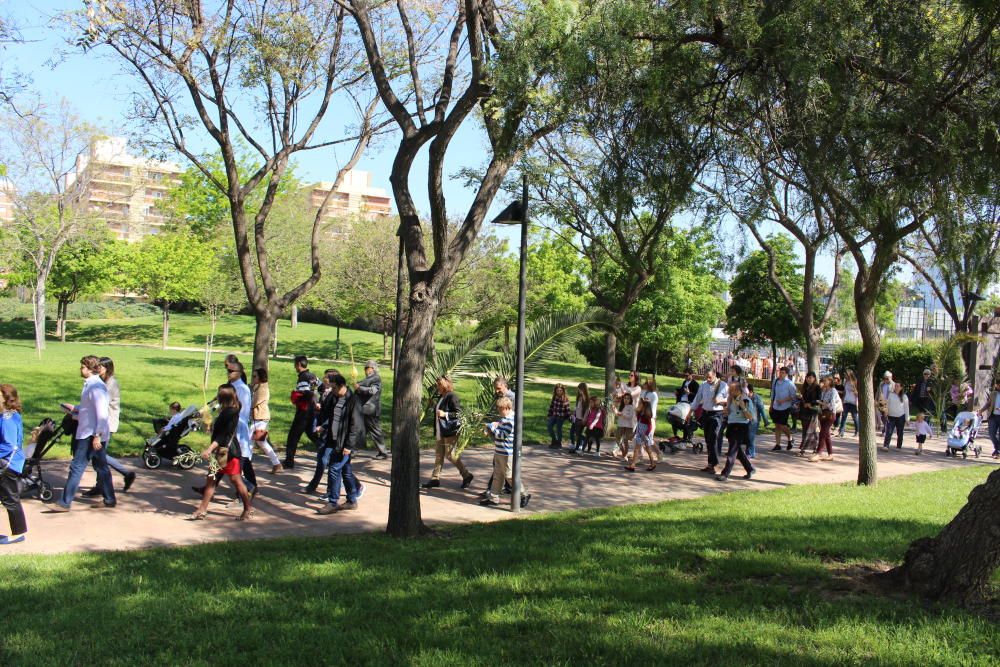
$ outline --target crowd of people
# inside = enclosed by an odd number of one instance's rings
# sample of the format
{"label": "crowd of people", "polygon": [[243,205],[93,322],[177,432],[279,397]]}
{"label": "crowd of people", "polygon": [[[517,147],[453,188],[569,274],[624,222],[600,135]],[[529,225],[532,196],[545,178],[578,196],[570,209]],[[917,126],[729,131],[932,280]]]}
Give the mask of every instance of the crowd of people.
{"label": "crowd of people", "polygon": [[[774,452],[794,450],[809,461],[833,461],[833,432],[844,438],[849,417],[857,436],[859,384],[852,370],[820,377],[808,370],[796,385],[794,368],[779,366],[770,387],[770,405],[766,407],[741,364],[731,364],[725,374],[709,369],[700,383],[688,367],[665,417],[673,432],[669,439],[657,433],[660,398],[655,381],[632,372],[625,381],[617,380],[607,403],[591,393],[586,383],[579,383],[572,399],[562,384],[555,385],[546,416],[550,448],[599,457],[604,443],[614,442],[605,455],[620,459],[629,474],[645,459],[645,470],[655,471],[666,448],[704,450],[708,459],[702,471],[726,482],[739,461],[748,480],[754,476],[759,428],[774,425]],[[201,498],[189,519],[204,520],[220,483],[227,479],[243,509],[237,520],[251,520],[260,484],[252,463],[255,446],[268,458],[271,475],[294,469],[298,444],[304,434],[316,447],[314,474],[301,492],[314,495],[326,479],[320,516],[355,510],[366,489],[352,470],[352,459],[371,439],[377,460],[387,458],[380,422],[382,383],[375,360],[365,363],[365,378],[351,384],[337,369],[327,369],[319,379],[309,369],[306,356],[294,358],[297,381],[289,397],[295,409],[282,461],[269,441],[270,395],[267,369],[254,368],[249,386],[244,366],[234,354],[225,358],[226,381],[217,387],[209,444],[199,455],[208,464],[203,484],[191,488]],[[79,370],[83,383],[79,402],[61,404],[71,419],[72,458],[62,494],[49,505],[51,512],[70,512],[88,465],[96,471],[97,484],[81,495],[102,499],[97,508],[114,508],[118,502],[112,472],[121,474],[125,493],[136,483],[137,473],[108,452],[120,422],[121,394],[112,358],[83,356]],[[936,412],[934,371],[928,368],[909,394],[888,370],[876,390],[875,407],[883,448],[902,447],[913,407],[916,455],[935,434],[931,419]],[[8,513],[11,536],[0,535],[0,545],[22,542],[28,529],[19,495],[26,462],[21,404],[16,387],[0,383],[0,501]],[[482,433],[494,443],[492,474],[479,502],[494,507],[512,486],[515,396],[503,377],[493,383],[496,401]],[[434,471],[423,489],[438,488],[445,460],[453,464],[461,476],[461,489],[467,489],[474,480],[456,449],[463,423],[461,404],[450,377],[439,377],[432,403],[436,446]],[[986,419],[994,458],[1000,458],[1000,380],[974,417]],[[948,392],[946,418],[962,420],[972,409],[972,388],[956,379]],[[176,427],[182,411],[176,402],[163,429]],[[532,496],[522,489],[521,506],[526,508]],[[692,441],[698,428],[704,433],[704,444]]]}

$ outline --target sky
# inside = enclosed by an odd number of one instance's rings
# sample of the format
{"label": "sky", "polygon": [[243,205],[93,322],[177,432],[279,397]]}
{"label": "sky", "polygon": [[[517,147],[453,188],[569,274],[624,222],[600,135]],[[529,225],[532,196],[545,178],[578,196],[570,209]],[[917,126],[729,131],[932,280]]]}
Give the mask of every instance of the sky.
{"label": "sky", "polygon": [[[57,18],[61,12],[82,7],[80,0],[0,0],[0,15],[10,16],[20,28],[26,43],[10,46],[3,54],[5,68],[15,68],[31,76],[33,90],[39,92],[44,100],[54,103],[63,98],[69,100],[81,118],[110,134],[128,134],[139,129],[128,121],[132,95],[141,85],[134,76],[123,73],[120,62],[112,59],[109,51],[85,53],[70,44],[69,33],[60,27]],[[487,158],[486,142],[477,122],[470,117],[452,143],[446,164],[444,189],[450,217],[461,216],[467,209],[475,194],[457,175],[461,169],[481,167]],[[379,139],[365,154],[356,168],[371,172],[371,185],[391,192],[388,179],[397,139],[391,136]],[[302,181],[333,181],[337,171],[340,157],[331,148],[297,154],[295,171]],[[411,186],[418,208],[425,213],[428,209],[426,183],[426,150],[411,173]],[[720,234],[720,247],[728,254],[741,254],[753,242],[734,224]],[[508,239],[510,248],[516,248],[515,227],[495,227],[497,236]],[[509,202],[510,197],[502,192],[497,198],[487,218],[491,218]],[[331,120],[320,128],[327,136],[340,130],[336,123],[336,114],[328,114]],[[819,273],[828,278],[832,277],[833,261],[827,258],[819,263]],[[206,150],[211,148],[207,134],[202,133],[201,144]],[[181,156],[176,161],[184,168],[189,166]]]}

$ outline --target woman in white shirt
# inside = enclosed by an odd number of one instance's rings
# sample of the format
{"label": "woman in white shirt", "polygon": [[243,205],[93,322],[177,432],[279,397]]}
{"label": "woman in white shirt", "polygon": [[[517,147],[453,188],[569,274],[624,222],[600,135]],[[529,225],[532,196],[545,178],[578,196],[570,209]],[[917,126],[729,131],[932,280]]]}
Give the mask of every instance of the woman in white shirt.
{"label": "woman in white shirt", "polygon": [[[107,452],[115,433],[119,430],[120,418],[121,393],[119,384],[115,375],[115,368],[113,360],[107,357],[100,357],[99,376],[104,382],[107,388],[109,400],[109,409],[108,424],[110,433],[106,447]],[[123,491],[127,493],[135,481],[137,474],[126,466],[119,460],[107,453],[106,459],[109,469],[117,472],[124,477],[124,484]],[[103,495],[99,483],[83,494],[86,497],[97,497]]]}
{"label": "woman in white shirt", "polygon": [[886,426],[883,447],[888,449],[894,430],[897,436],[897,448],[901,448],[903,440],[903,431],[909,417],[909,401],[901,384],[895,383],[886,400]]}
{"label": "woman in white shirt", "polygon": [[652,449],[656,454],[658,463],[661,457],[659,450],[655,445],[655,437],[657,412],[659,396],[656,390],[655,380],[649,379],[642,385],[643,389],[640,396],[641,400],[646,401],[649,405],[651,419],[650,434],[649,432],[650,442],[654,445]]}
{"label": "woman in white shirt", "polygon": [[858,432],[858,388],[856,376],[853,370],[848,369],[845,374],[844,385],[843,410],[840,421],[839,430],[839,437],[844,437],[848,415],[852,416],[854,424],[854,435],[857,436]]}

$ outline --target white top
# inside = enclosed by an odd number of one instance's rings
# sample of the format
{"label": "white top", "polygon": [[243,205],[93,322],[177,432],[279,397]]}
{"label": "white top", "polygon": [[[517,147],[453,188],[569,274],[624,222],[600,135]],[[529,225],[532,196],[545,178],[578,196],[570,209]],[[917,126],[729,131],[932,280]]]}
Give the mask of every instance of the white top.
{"label": "white top", "polygon": [[889,394],[887,401],[887,415],[892,418],[905,417],[908,421],[909,415],[909,406],[908,397],[904,394],[901,399],[895,392]]}
{"label": "white top", "polygon": [[107,387],[109,398],[109,418],[108,420],[110,433],[115,433],[119,430],[120,416],[120,387],[116,378],[112,375],[105,383]]}
{"label": "white top", "polygon": [[88,439],[95,435],[99,436],[102,442],[106,442],[110,436],[109,423],[109,398],[107,385],[95,374],[85,379],[81,395],[80,404],[76,407],[78,424],[76,435],[76,439],[81,440]]}
{"label": "white top", "polygon": [[624,388],[626,392],[632,395],[633,403],[634,406],[637,406],[640,398],[642,396],[643,392],[641,385],[631,386],[633,385],[626,385]]}
{"label": "white top", "polygon": [[581,397],[578,397],[575,406],[573,416],[574,421],[583,421],[586,417],[587,412],[589,408],[588,402]]}
{"label": "white top", "polygon": [[624,428],[629,429],[635,427],[635,407],[631,404],[627,404],[617,413],[617,424],[619,428]]}
{"label": "white top", "polygon": [[720,380],[717,380],[715,385],[705,382],[701,384],[693,402],[693,407],[701,407],[703,411],[718,411],[723,409],[728,398],[728,386]]}
{"label": "white top", "polygon": [[843,412],[843,404],[838,392],[835,388],[831,388],[824,391],[821,396],[821,400],[825,403],[828,409],[833,413],[838,414]]}
{"label": "white top", "polygon": [[888,401],[889,397],[892,393],[892,388],[894,383],[890,382],[882,382],[879,386],[879,390],[882,400]]}
{"label": "white top", "polygon": [[680,401],[669,409],[669,414],[683,421],[686,421],[691,411],[691,405],[685,401]]}
{"label": "white top", "polygon": [[242,380],[238,379],[231,383],[235,390],[241,405],[240,409],[236,435],[241,449],[241,456],[244,458],[252,458],[252,445],[249,428],[251,411],[252,395],[250,388]]}
{"label": "white top", "polygon": [[933,437],[933,430],[929,422],[925,421],[919,421],[915,423],[915,431],[917,435],[924,435],[929,437]]}
{"label": "white top", "polygon": [[842,402],[856,405],[858,402],[857,389],[854,383],[846,380],[844,384],[845,392]]}
{"label": "white top", "polygon": [[658,393],[651,391],[643,391],[641,394],[641,399],[647,401],[650,406],[650,412],[652,420],[656,420],[659,397]]}

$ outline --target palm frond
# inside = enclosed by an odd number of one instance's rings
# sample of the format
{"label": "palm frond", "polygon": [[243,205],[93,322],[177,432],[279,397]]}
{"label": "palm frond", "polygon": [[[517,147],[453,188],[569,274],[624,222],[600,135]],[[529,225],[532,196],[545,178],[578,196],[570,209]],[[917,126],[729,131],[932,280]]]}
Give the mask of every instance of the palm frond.
{"label": "palm frond", "polygon": [[498,330],[486,330],[473,333],[458,340],[448,349],[437,352],[436,361],[429,360],[425,367],[424,376],[425,386],[433,388],[438,377],[445,376],[451,376],[459,372],[472,372],[478,370],[478,364],[483,354],[484,345],[498,334]]}
{"label": "palm frond", "polygon": [[957,333],[938,344],[933,357],[937,372],[933,379],[933,386],[938,414],[934,416],[943,424],[944,415],[949,406],[951,384],[953,379],[962,380],[966,375],[965,363],[962,357],[962,348],[968,343],[977,343],[981,341],[980,337],[966,333]]}

